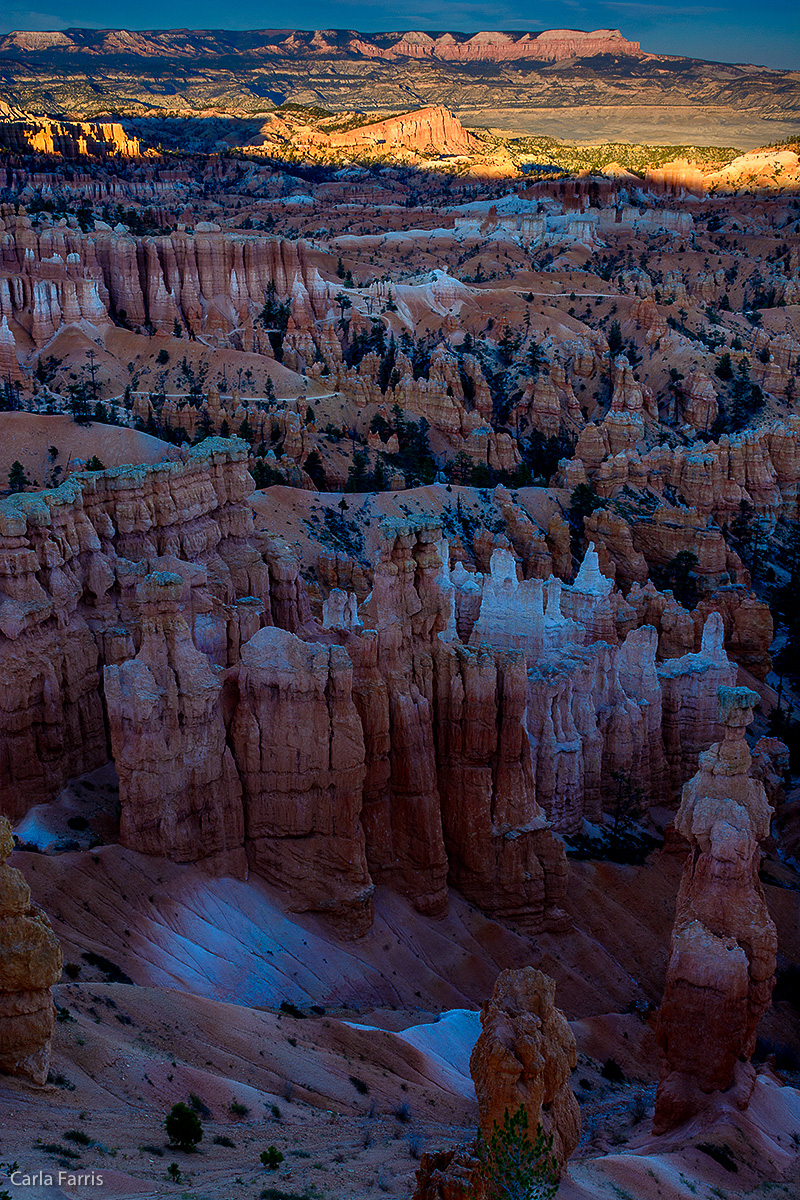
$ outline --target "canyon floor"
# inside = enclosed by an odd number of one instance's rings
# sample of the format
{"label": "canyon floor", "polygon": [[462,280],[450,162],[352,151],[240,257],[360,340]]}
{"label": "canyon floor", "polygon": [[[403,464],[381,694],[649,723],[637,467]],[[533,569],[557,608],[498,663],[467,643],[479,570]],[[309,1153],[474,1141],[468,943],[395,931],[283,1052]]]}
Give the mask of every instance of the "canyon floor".
{"label": "canyon floor", "polygon": [[[258,880],[213,879],[194,868],[132,853],[109,841],[88,851],[55,851],[68,829],[66,813],[83,815],[94,827],[115,785],[106,770],[73,784],[59,804],[35,810],[20,832],[23,839],[37,838],[48,853],[18,851],[15,857],[65,948],[66,980],[53,991],[58,1015],[50,1084],[41,1090],[3,1079],[0,1154],[32,1170],[102,1173],[104,1195],[216,1197],[278,1195],[361,1199],[411,1195],[419,1153],[463,1141],[475,1124],[476,1105],[467,1061],[479,1028],[477,1008],[500,970],[532,963],[552,975],[579,1046],[573,1086],[580,1099],[584,1125],[581,1145],[557,1194],[569,1200],[593,1197],[794,1196],[800,1179],[794,1151],[800,1108],[794,1081],[764,1066],[748,1113],[725,1107],[676,1136],[653,1137],[648,1128],[657,1076],[652,1016],[661,996],[681,855],[657,850],[641,867],[575,860],[570,864],[570,933],[529,938],[492,922],[454,893],[446,921],[430,921],[390,891],[378,892],[375,924],[366,938],[344,942],[320,919],[287,915],[278,894]],[[766,888],[785,954],[797,956],[799,875],[775,862],[782,886]],[[201,1115],[205,1136],[191,1155],[167,1146],[162,1120],[173,1103],[191,1098]],[[775,1005],[761,1033],[778,1045],[796,1040],[797,1016],[785,1001]],[[16,1188],[3,1181],[10,1195],[51,1197],[96,1194],[91,1187]],[[274,1172],[260,1167],[259,1154],[271,1144],[285,1155]],[[166,1179],[172,1161],[181,1168],[180,1186]],[[635,901],[646,887],[648,905]]]}

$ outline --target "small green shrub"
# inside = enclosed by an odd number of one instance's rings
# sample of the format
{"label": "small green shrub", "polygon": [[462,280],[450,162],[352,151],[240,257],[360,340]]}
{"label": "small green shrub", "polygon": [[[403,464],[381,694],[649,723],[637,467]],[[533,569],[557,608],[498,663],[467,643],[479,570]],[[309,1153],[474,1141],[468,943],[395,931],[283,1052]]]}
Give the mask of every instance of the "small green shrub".
{"label": "small green shrub", "polygon": [[82,1130],[72,1129],[64,1133],[64,1139],[83,1146],[89,1146],[93,1143],[91,1137]]}
{"label": "small green shrub", "polygon": [[202,1099],[196,1093],[190,1093],[189,1098],[189,1107],[202,1117],[209,1118],[211,1115],[211,1110]]}
{"label": "small green shrub", "polygon": [[553,1138],[546,1138],[541,1126],[537,1126],[535,1138],[532,1142],[528,1133],[528,1113],[521,1105],[512,1116],[506,1108],[502,1127],[495,1122],[491,1137],[486,1141],[478,1135],[478,1155],[481,1161],[487,1196],[495,1200],[551,1200],[558,1188],[558,1163],[552,1153]]}
{"label": "small green shrub", "polygon": [[198,1116],[190,1107],[180,1101],[173,1106],[165,1121],[165,1128],[171,1145],[175,1145],[182,1149],[190,1151],[202,1140],[203,1134],[202,1125]]}
{"label": "small green shrub", "polygon": [[267,1150],[261,1152],[260,1156],[260,1160],[263,1166],[267,1169],[276,1169],[284,1160],[284,1155],[274,1145],[270,1145]]}

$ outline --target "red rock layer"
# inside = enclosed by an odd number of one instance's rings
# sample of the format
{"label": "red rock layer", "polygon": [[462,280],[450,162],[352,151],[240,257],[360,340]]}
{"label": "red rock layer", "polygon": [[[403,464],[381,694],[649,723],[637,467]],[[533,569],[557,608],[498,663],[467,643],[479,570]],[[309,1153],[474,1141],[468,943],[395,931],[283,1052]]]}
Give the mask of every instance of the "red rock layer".
{"label": "red rock layer", "polygon": [[265,627],[245,644],[238,672],[238,698],[231,729],[232,744],[243,787],[248,862],[253,871],[284,890],[294,911],[310,910],[333,916],[353,935],[364,934],[371,925],[373,885],[368,872],[361,815],[365,752],[361,723],[352,698],[352,665],[343,648],[304,642],[288,631]]}
{"label": "red rock layer", "polygon": [[120,843],[133,849],[183,862],[202,861],[218,873],[244,875],[245,865],[242,843],[244,834],[240,781],[226,740],[220,701],[221,683],[207,656],[196,648],[182,606],[183,581],[178,573],[162,572],[146,575],[136,590],[142,616],[142,641],[137,657],[104,670],[104,685],[112,751],[119,778],[121,813]]}

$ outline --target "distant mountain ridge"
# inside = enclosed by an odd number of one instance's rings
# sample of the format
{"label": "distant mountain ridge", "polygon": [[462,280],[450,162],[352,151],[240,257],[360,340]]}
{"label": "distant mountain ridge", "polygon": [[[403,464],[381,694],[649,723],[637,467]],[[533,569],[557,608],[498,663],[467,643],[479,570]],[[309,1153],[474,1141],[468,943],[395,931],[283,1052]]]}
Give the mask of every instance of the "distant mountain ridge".
{"label": "distant mountain ridge", "polygon": [[15,31],[0,38],[0,55],[49,51],[78,54],[185,57],[212,56],[233,52],[268,57],[290,55],[301,57],[341,53],[385,60],[430,58],[458,62],[534,60],[553,61],[605,53],[641,56],[640,43],[626,40],[618,29],[600,29],[592,31],[557,29],[534,32],[484,31],[472,34],[449,31],[437,32],[412,31],[365,34],[349,30],[304,31],[300,30],[204,31],[181,30],[147,31],[70,29],[50,32]]}

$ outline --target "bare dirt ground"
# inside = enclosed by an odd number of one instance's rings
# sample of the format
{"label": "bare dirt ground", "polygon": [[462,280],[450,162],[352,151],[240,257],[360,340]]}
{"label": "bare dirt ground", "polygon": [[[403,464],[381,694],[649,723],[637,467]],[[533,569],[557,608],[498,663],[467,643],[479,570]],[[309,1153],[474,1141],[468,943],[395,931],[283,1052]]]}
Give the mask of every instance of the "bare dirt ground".
{"label": "bare dirt ground", "polygon": [[[49,415],[34,413],[0,413],[0,485],[4,485],[14,460],[21,462],[28,478],[43,487],[62,480],[96,456],[106,468],[125,464],[161,462],[179,458],[179,453],[164,441],[130,428],[116,427],[92,423],[83,427],[65,415]],[[53,472],[60,467],[58,475],[54,479]]]}
{"label": "bare dirt ground", "polygon": [[[12,859],[24,872],[64,945],[66,972],[54,995],[59,1009],[50,1084],[40,1090],[6,1078],[0,1085],[0,1163],[17,1163],[26,1171],[102,1173],[103,1187],[16,1188],[0,1179],[11,1197],[125,1196],[223,1200],[236,1196],[282,1200],[374,1200],[382,1195],[410,1197],[420,1151],[447,1147],[472,1136],[477,1113],[467,1061],[479,1028],[478,1008],[502,968],[532,963],[551,974],[578,1041],[579,1057],[573,1084],[582,1109],[584,1138],[558,1194],[562,1200],[676,1200],[797,1195],[796,1143],[800,1136],[800,1093],[766,1067],[746,1116],[723,1106],[713,1120],[656,1140],[649,1134],[658,1063],[651,1017],[661,994],[682,856],[659,851],[642,867],[573,860],[568,908],[575,926],[570,933],[527,938],[488,919],[453,892],[449,916],[439,922],[421,916],[395,894],[378,889],[375,926],[363,939],[343,942],[323,920],[286,912],[281,897],[260,880],[212,879],[199,870],[126,851],[113,843],[113,772],[105,770],[70,785],[58,803],[33,809],[19,831],[29,845],[47,846],[50,852],[17,851]],[[199,1110],[205,1134],[196,1154],[167,1147],[163,1121],[172,1104],[187,1101]],[[798,891],[792,886],[767,888],[781,943],[794,958],[798,950]],[[765,1018],[762,1033],[777,1043],[796,1035],[796,1013],[780,1001]],[[93,848],[65,850],[66,819],[84,814]],[[258,1156],[272,1144],[285,1156],[276,1170],[263,1169]],[[180,1184],[166,1177],[173,1161],[180,1172]]]}

